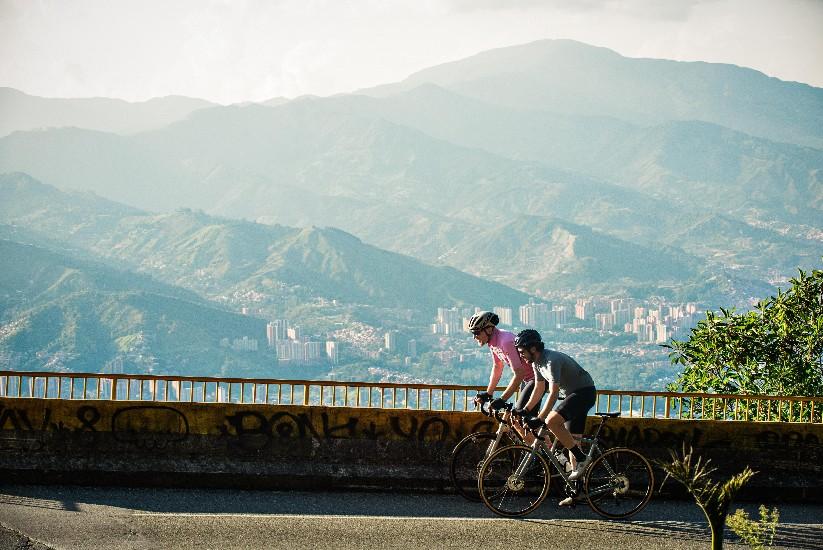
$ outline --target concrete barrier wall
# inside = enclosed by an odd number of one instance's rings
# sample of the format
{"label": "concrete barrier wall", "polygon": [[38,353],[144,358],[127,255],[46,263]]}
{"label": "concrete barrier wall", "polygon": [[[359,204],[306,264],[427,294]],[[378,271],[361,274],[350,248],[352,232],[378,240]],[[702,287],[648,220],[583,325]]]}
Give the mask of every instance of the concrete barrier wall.
{"label": "concrete barrier wall", "polygon": [[[478,413],[257,405],[49,400],[0,398],[0,470],[7,481],[280,488],[378,487],[448,490],[448,459],[454,444],[469,432],[494,430],[494,422]],[[719,467],[718,475],[729,475],[748,465],[759,471],[747,490],[754,496],[821,499],[823,480],[823,426],[815,425],[617,418],[609,421],[601,436],[608,446],[628,445],[652,459],[668,457],[669,449],[679,450],[685,442]],[[590,417],[587,432],[593,431],[600,418]],[[679,487],[670,480],[667,489],[676,493]]]}

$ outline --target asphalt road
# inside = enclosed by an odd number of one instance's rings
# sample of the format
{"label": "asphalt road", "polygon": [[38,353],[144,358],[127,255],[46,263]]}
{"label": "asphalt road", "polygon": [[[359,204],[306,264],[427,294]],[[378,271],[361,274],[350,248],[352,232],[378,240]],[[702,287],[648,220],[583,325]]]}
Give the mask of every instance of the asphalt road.
{"label": "asphalt road", "polygon": [[[470,503],[457,496],[401,493],[351,492],[275,492],[269,491],[146,489],[51,486],[0,486],[0,548],[106,549],[113,548],[144,549],[313,548],[460,548],[464,550],[492,545],[523,549],[536,548],[704,549],[709,547],[709,532],[700,510],[691,502],[656,500],[630,521],[607,521],[600,518],[585,505],[571,510],[557,507],[556,500],[548,500],[531,517],[517,520],[498,518],[479,504]],[[775,548],[823,549],[823,506],[778,505],[781,515]],[[727,548],[744,548],[731,533],[727,533]],[[755,507],[747,505],[746,509],[755,513]]]}

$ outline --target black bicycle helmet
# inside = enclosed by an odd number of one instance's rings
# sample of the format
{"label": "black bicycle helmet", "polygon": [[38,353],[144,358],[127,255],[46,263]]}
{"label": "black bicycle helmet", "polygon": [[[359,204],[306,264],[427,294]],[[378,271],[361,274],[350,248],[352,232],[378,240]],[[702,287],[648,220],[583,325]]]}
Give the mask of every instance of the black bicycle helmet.
{"label": "black bicycle helmet", "polygon": [[530,348],[542,344],[542,338],[538,331],[531,329],[526,329],[519,332],[516,336],[514,341],[514,345],[519,348]]}
{"label": "black bicycle helmet", "polygon": [[473,332],[478,331],[486,328],[490,326],[496,326],[499,322],[499,316],[493,312],[483,311],[473,315],[470,320],[468,326],[468,331]]}

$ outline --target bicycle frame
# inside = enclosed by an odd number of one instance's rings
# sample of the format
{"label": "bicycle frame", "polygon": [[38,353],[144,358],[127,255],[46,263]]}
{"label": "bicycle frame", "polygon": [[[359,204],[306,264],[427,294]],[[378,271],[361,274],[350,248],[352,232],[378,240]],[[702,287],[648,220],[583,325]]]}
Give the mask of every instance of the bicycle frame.
{"label": "bicycle frame", "polygon": [[525,444],[525,440],[520,432],[512,426],[511,416],[511,405],[507,405],[505,412],[494,411],[493,415],[498,422],[498,427],[496,431],[496,436],[487,449],[485,453],[484,460],[488,458],[499,446],[500,442],[505,434],[512,434],[516,443]]}
{"label": "bicycle frame", "polygon": [[[539,453],[552,465],[556,472],[564,481],[567,493],[576,495],[578,491],[573,482],[568,479],[572,472],[566,472],[565,467],[557,458],[555,452],[559,447],[559,440],[555,439],[551,447],[546,447],[544,439],[543,430],[541,429],[531,446],[533,453],[525,457],[515,470],[514,475],[517,480],[525,475],[532,463],[535,454]],[[583,437],[580,442],[592,444],[587,455],[593,458],[601,454],[600,448],[596,439],[587,437]]]}
{"label": "bicycle frame", "polygon": [[[566,472],[565,467],[557,458],[555,452],[560,446],[559,439],[555,438],[551,446],[547,448],[545,442],[546,437],[549,432],[548,428],[542,426],[535,435],[535,440],[530,446],[533,452],[524,458],[515,470],[513,475],[516,480],[523,477],[530,467],[536,453],[540,453],[549,462],[564,481],[566,493],[575,497],[579,492],[576,486],[576,480],[569,481],[570,472]],[[601,423],[592,437],[584,436],[579,440],[583,443],[590,443],[590,448],[586,455],[589,459],[593,459],[602,454],[599,444],[599,434],[608,417],[602,417]],[[604,488],[599,492],[607,492],[610,488]],[[609,471],[611,466],[606,465]],[[611,470],[610,474],[615,474]],[[486,457],[490,456],[490,452]]]}

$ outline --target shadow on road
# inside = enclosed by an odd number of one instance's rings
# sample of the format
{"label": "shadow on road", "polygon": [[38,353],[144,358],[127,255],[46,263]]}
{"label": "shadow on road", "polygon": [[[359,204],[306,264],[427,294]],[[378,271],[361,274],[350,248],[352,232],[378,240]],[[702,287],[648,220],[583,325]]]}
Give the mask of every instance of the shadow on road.
{"label": "shadow on road", "polygon": [[[690,501],[652,501],[644,511],[627,521],[605,521],[584,504],[573,509],[557,507],[557,499],[550,498],[534,513],[527,518],[515,520],[501,520],[480,503],[471,503],[457,496],[435,494],[368,492],[283,492],[215,489],[170,489],[52,486],[0,486],[0,505],[25,506],[82,512],[96,506],[148,513],[167,514],[200,514],[387,517],[430,518],[473,518],[485,520],[522,521],[533,523],[564,523],[579,530],[595,530],[677,540],[710,540],[709,530],[701,511]],[[823,547],[823,507],[791,505],[779,505],[780,519],[775,545],[809,550]],[[727,539],[735,541],[734,535],[727,531]]]}
{"label": "shadow on road", "polygon": [[[669,520],[661,521],[643,521],[639,520],[626,522],[614,521],[582,522],[574,521],[574,528],[582,533],[589,529],[598,533],[609,532],[616,534],[629,534],[635,536],[648,537],[655,540],[666,539],[689,541],[705,540],[708,546],[711,540],[710,531],[706,522],[676,521]],[[818,550],[823,548],[823,526],[817,527],[788,524],[778,526],[774,542],[774,546],[805,550]],[[742,543],[739,538],[727,529],[725,533],[725,540]],[[525,520],[538,523],[540,522],[535,520]]]}

